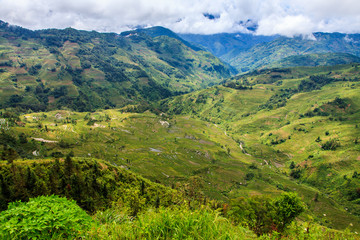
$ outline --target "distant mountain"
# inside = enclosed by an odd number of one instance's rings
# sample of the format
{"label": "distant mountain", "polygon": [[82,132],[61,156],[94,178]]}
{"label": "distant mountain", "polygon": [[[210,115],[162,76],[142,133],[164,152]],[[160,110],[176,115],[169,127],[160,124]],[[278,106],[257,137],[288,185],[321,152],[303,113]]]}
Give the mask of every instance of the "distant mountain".
{"label": "distant mountain", "polygon": [[[168,37],[176,39],[180,41],[185,45],[189,47],[195,51],[208,51],[212,53],[221,59],[222,56],[217,51],[210,46],[210,48],[206,47],[205,45],[201,45],[201,43],[205,43],[207,37],[212,35],[204,35],[184,34],[186,35],[181,34],[177,34],[166,28],[158,26],[154,27],[134,30],[136,31],[134,32],[143,33],[151,37],[168,36]],[[231,73],[233,74],[237,74],[239,72],[225,61],[227,60],[223,60],[225,64],[229,67]],[[228,48],[232,45],[227,42],[226,43],[222,48]],[[132,32],[125,32],[121,34],[124,36]],[[249,37],[253,35],[248,34],[244,34],[248,37]],[[222,53],[228,53],[225,49]],[[236,52],[238,51],[234,49],[232,49]],[[227,35],[225,34],[218,34],[221,35]],[[201,37],[198,40],[197,37]],[[189,41],[185,40],[189,38]],[[211,41],[207,42],[211,43]]]}
{"label": "distant mountain", "polygon": [[[145,101],[153,101],[181,93],[203,88],[220,82],[230,76],[230,68],[224,64],[210,53],[192,49],[176,38],[157,34],[155,30],[151,34],[137,31],[127,32],[122,34],[81,31],[70,28],[62,30],[53,29],[34,31],[0,22],[0,108],[16,106],[37,111],[65,107],[81,111],[89,111],[95,109],[107,107],[120,107]],[[176,37],[171,31],[163,28],[156,29]]]}
{"label": "distant mountain", "polygon": [[360,57],[351,54],[345,53],[321,53],[317,54],[313,54],[297,55],[287,57],[280,60],[264,67],[286,67],[307,66],[330,66],[343,64],[356,63],[360,63]]}
{"label": "distant mountain", "polygon": [[[240,72],[245,72],[266,66],[276,65],[277,62],[283,62],[290,61],[284,57],[297,56],[308,54],[341,53],[345,53],[360,57],[360,34],[324,33],[314,33],[312,38],[305,38],[301,36],[291,38],[280,36],[259,36],[248,34],[228,34],[224,34],[206,35],[180,34],[181,37],[192,43],[200,45],[235,68]],[[323,58],[330,57],[330,59],[316,60],[315,63],[307,57],[308,61],[304,61],[300,58],[290,60],[294,62],[298,60],[302,63],[295,63],[288,66],[298,66],[304,64],[304,66],[331,65],[338,63],[349,63],[349,55],[337,55],[335,60],[333,55],[318,55]]]}
{"label": "distant mountain", "polygon": [[279,36],[259,36],[251,34],[237,33],[222,33],[218,34],[209,35],[191,34],[180,34],[178,35],[187,41],[198,45],[204,48],[212,53],[226,62],[230,62],[231,59],[236,56],[240,53],[248,50],[257,44],[271,41],[277,38]]}

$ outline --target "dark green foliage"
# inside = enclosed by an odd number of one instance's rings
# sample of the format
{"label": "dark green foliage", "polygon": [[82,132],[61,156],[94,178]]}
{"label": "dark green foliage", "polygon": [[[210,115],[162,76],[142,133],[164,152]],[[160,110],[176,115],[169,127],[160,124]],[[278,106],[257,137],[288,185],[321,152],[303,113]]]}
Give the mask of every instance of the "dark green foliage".
{"label": "dark green foliage", "polygon": [[255,176],[255,174],[251,172],[249,173],[247,173],[245,177],[245,180],[249,181],[253,179]]}
{"label": "dark green foliage", "polygon": [[65,173],[67,176],[71,176],[73,171],[74,165],[70,155],[67,155],[65,159]]}
{"label": "dark green foliage", "polygon": [[148,205],[152,205],[158,197],[162,206],[167,206],[175,203],[178,196],[175,195],[173,190],[168,189],[165,187],[140,178],[131,173],[103,162],[99,162],[94,160],[74,160],[69,155],[63,160],[52,160],[42,161],[25,164],[14,162],[14,165],[0,165],[0,175],[3,177],[0,179],[1,189],[0,202],[1,210],[5,209],[7,203],[19,200],[26,201],[30,198],[42,195],[49,195],[54,194],[67,197],[76,200],[77,204],[87,211],[92,212],[101,209],[109,208],[113,202],[123,202],[130,205],[129,206],[134,216],[143,208]]}
{"label": "dark green foliage", "polygon": [[339,121],[341,119],[345,120],[343,119],[344,112],[347,113],[352,114],[352,105],[353,105],[350,99],[344,99],[337,97],[334,100],[322,105],[321,107],[316,108],[312,111],[307,112],[305,115],[306,117],[321,116],[331,116],[338,117]]}
{"label": "dark green foliage", "polygon": [[320,147],[324,150],[336,150],[339,146],[340,148],[340,144],[339,140],[335,139],[331,139],[327,141]]}
{"label": "dark green foliage", "polygon": [[84,236],[85,232],[91,228],[92,220],[90,216],[78,206],[76,205],[75,201],[68,200],[57,196],[50,196],[46,197],[42,196],[41,197],[29,199],[29,202],[16,202],[10,203],[8,209],[0,213],[0,235],[1,239],[52,239],[56,238],[67,239],[73,239]]}
{"label": "dark green foliage", "polygon": [[66,87],[64,86],[60,86],[62,87],[58,87],[53,90],[50,94],[54,96],[55,98],[59,98],[65,96],[68,92]]}
{"label": "dark green foliage", "polygon": [[353,201],[358,203],[356,204],[359,204],[360,196],[360,183],[357,177],[347,178],[347,177],[345,178],[346,175],[344,175],[345,182],[344,183],[339,189],[342,194],[348,201]]}
{"label": "dark green foliage", "polygon": [[292,161],[289,167],[290,169],[294,169],[296,165],[295,165],[294,161]]}
{"label": "dark green foliage", "polygon": [[23,100],[23,96],[20,96],[16,94],[17,95],[12,95],[9,100],[9,104],[12,106],[17,106],[15,105],[19,103]]}
{"label": "dark green foliage", "polygon": [[270,110],[278,108],[283,107],[286,105],[288,99],[297,92],[297,90],[289,89],[284,89],[286,90],[282,90],[280,94],[276,94],[270,97],[270,99],[264,104],[258,107],[261,109],[268,109]]}
{"label": "dark green foliage", "polygon": [[257,165],[254,163],[253,163],[248,167],[251,169],[258,169]]}
{"label": "dark green foliage", "polygon": [[329,77],[325,75],[312,75],[314,76],[310,76],[308,80],[303,80],[298,87],[298,91],[301,92],[307,92],[315,90],[319,90],[322,87],[330,83],[335,82],[340,80]]}
{"label": "dark green foliage", "polygon": [[276,198],[274,202],[272,203],[275,211],[274,222],[278,231],[283,232],[288,225],[299,215],[305,210],[305,206],[304,204],[298,196],[294,193],[283,193],[280,197]]}
{"label": "dark green foliage", "polygon": [[3,160],[7,160],[9,164],[13,163],[14,160],[18,158],[18,153],[11,147],[6,146],[8,145],[3,145],[3,150],[1,155],[1,159]]}
{"label": "dark green foliage", "polygon": [[240,198],[232,201],[230,210],[228,214],[237,223],[246,225],[259,236],[265,234],[273,232],[271,231],[283,232],[290,223],[306,209],[300,198],[294,193],[284,193],[273,200],[266,196],[254,196],[247,198]]}
{"label": "dark green foliage", "polygon": [[57,152],[52,152],[51,155],[51,157],[58,158],[60,158],[64,156],[65,155],[61,152],[55,151]]}
{"label": "dark green foliage", "polygon": [[299,167],[295,167],[297,168],[293,168],[290,173],[290,176],[294,178],[294,179],[298,179],[300,178],[302,173],[302,169]]}
{"label": "dark green foliage", "polygon": [[244,85],[238,82],[232,82],[234,81],[223,84],[226,88],[227,87],[239,90],[251,90],[254,88],[251,86]]}
{"label": "dark green foliage", "polygon": [[26,135],[24,133],[20,133],[19,136],[19,143],[22,144],[26,144],[28,142],[27,139]]}
{"label": "dark green foliage", "polygon": [[28,73],[31,75],[36,75],[40,72],[39,71],[42,67],[42,65],[41,64],[37,64],[32,66],[28,69]]}

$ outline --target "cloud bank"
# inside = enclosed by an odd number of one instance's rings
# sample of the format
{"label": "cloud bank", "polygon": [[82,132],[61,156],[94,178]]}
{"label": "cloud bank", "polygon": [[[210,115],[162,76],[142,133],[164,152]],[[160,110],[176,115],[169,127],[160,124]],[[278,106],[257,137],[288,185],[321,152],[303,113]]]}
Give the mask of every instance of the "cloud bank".
{"label": "cloud bank", "polygon": [[250,32],[245,24],[249,19],[258,25],[255,34],[268,35],[279,34],[287,36],[301,35],[309,35],[313,32],[333,32],[356,33],[360,32],[360,0],[354,0],[221,0],[95,0],[0,0],[0,19],[15,25],[19,25],[30,29],[61,28],[71,27],[84,30],[94,30],[102,32],[120,32],[138,27],[161,26],[169,28],[178,33],[188,33],[211,34],[225,32]]}

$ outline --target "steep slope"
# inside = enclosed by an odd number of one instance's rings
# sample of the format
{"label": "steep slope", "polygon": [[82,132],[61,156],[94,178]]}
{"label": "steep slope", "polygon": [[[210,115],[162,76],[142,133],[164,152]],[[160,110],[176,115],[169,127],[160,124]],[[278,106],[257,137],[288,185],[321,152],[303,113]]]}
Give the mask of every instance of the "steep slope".
{"label": "steep slope", "polygon": [[[110,208],[114,202],[121,204],[128,204],[136,198],[142,202],[140,208],[157,205],[167,206],[172,205],[179,201],[182,197],[176,191],[159,184],[150,181],[130,172],[101,160],[86,158],[77,158],[73,159],[69,157],[65,159],[43,159],[27,161],[14,161],[10,166],[4,162],[0,162],[0,184],[1,188],[0,201],[0,211],[7,209],[7,203],[20,200],[27,201],[33,197],[53,194],[67,197],[76,200],[77,204],[87,211],[94,212],[103,209]],[[138,211],[141,209],[134,209],[133,210]]]}
{"label": "steep slope", "polygon": [[277,38],[279,36],[259,36],[251,34],[235,33],[221,33],[219,34],[208,35],[192,34],[179,34],[179,36],[189,42],[193,43],[206,49],[218,57],[226,62],[231,62],[229,61],[240,53],[248,50],[252,47],[258,44],[271,41]]}
{"label": "steep slope", "polygon": [[356,56],[360,56],[360,34],[323,33],[313,33],[315,39],[305,39],[302,37],[296,37],[292,38],[282,37],[276,39],[270,42],[259,44],[246,51],[240,53],[236,56],[223,56],[222,59],[228,59],[227,62],[234,67],[243,72],[256,69],[273,63],[290,56],[307,54],[318,53],[348,53]]}
{"label": "steep slope", "polygon": [[[318,203],[310,203],[313,211],[322,211],[326,218],[337,218],[343,209],[355,215],[360,216],[359,194],[360,180],[357,169],[360,169],[359,154],[359,141],[360,97],[359,92],[360,68],[358,64],[331,67],[301,68],[260,70],[237,78],[220,86],[169,99],[163,102],[163,109],[169,113],[190,115],[216,124],[225,130],[227,134],[240,144],[243,151],[253,157],[259,162],[270,165],[298,184],[295,188],[297,192],[304,192],[298,188],[304,186],[310,186],[319,190],[319,196],[323,194],[337,200],[341,207],[337,213]],[[278,186],[282,189],[288,184],[282,179]],[[350,223],[342,220],[343,227]]]}
{"label": "steep slope", "polygon": [[165,36],[161,36],[153,38],[143,33],[134,32],[123,35],[81,31],[73,29],[58,30],[54,29],[34,31],[8,25],[7,23],[0,22],[0,77],[1,107],[20,107],[37,111],[64,107],[84,111],[107,107],[119,107],[144,101],[153,101],[176,94],[202,88],[220,81],[230,76],[229,69],[218,59],[209,53],[202,51],[195,51],[176,39]]}
{"label": "steep slope", "polygon": [[351,54],[343,53],[322,53],[318,54],[308,54],[291,56],[284,58],[279,61],[270,64],[265,66],[266,68],[283,67],[309,66],[321,66],[338,65],[343,64],[358,63],[360,62],[360,58]]}

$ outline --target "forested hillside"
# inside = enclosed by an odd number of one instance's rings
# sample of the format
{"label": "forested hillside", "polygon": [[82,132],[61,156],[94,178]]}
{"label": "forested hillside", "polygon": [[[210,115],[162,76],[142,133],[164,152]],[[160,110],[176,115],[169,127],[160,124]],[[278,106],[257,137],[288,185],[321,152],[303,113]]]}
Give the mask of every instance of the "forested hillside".
{"label": "forested hillside", "polygon": [[63,30],[52,29],[37,31],[32,31],[0,22],[0,76],[1,108],[8,107],[17,107],[39,111],[58,109],[63,107],[80,111],[87,111],[103,108],[122,107],[126,105],[157,100],[184,92],[196,90],[217,83],[230,76],[230,70],[217,58],[206,52],[192,49],[177,39],[165,36],[153,37],[140,32],[130,32],[120,35],[112,33],[104,33],[80,31],[70,28]]}

